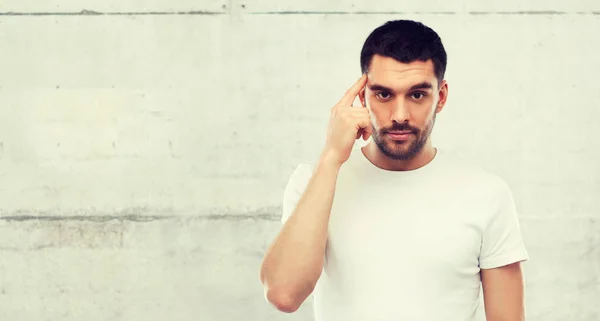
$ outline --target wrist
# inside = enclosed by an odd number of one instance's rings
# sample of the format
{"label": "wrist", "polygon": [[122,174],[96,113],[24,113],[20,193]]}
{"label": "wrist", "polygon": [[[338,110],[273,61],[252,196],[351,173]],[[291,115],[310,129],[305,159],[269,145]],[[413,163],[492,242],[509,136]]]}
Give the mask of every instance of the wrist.
{"label": "wrist", "polygon": [[321,167],[326,168],[332,170],[339,170],[344,162],[340,161],[340,157],[333,151],[327,149],[322,152],[322,153],[318,163],[318,167]]}

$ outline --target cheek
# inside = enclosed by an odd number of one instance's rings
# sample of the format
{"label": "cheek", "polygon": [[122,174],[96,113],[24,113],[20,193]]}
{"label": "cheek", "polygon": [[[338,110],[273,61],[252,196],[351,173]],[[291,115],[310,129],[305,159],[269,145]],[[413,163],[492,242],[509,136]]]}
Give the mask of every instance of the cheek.
{"label": "cheek", "polygon": [[385,119],[389,119],[389,113],[383,108],[381,108],[381,106],[377,104],[368,104],[367,107],[369,111],[371,122],[377,130],[377,128],[379,128],[387,126]]}
{"label": "cheek", "polygon": [[425,123],[435,114],[436,110],[437,104],[432,101],[427,101],[429,102],[424,103],[416,108],[414,110],[415,116],[419,117],[419,120]]}

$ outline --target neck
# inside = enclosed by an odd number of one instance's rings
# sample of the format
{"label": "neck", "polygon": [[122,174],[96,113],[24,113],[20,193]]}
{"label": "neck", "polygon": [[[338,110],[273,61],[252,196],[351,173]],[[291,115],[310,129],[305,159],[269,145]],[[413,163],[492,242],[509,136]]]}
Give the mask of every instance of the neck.
{"label": "neck", "polygon": [[433,160],[438,150],[433,146],[430,138],[421,150],[421,151],[412,158],[407,160],[398,160],[390,158],[382,153],[378,146],[372,140],[365,146],[361,149],[364,155],[373,165],[385,170],[396,171],[408,171],[417,169],[423,167]]}

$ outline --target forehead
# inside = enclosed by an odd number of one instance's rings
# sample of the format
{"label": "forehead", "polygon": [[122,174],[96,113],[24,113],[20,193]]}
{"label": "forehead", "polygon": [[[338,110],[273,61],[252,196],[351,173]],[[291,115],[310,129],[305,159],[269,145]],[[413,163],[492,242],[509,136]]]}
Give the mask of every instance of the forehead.
{"label": "forehead", "polygon": [[375,55],[371,62],[368,74],[368,86],[375,84],[385,86],[399,91],[407,89],[416,84],[427,82],[432,83],[434,90],[437,86],[437,79],[434,72],[434,66],[432,60],[424,61],[416,61],[409,63],[402,63],[392,58]]}

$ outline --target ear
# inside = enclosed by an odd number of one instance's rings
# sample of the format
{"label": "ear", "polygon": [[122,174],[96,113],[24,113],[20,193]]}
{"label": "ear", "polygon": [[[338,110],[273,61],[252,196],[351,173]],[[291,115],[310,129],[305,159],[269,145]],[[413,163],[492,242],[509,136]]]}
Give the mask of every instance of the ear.
{"label": "ear", "polygon": [[436,106],[436,113],[438,113],[442,111],[446,104],[447,99],[448,95],[448,85],[446,81],[447,80],[443,80],[440,85],[440,88],[438,92],[438,98],[439,96],[438,102]]}
{"label": "ear", "polygon": [[365,93],[366,87],[363,87],[360,91],[358,97],[359,95],[359,97],[361,104],[362,107],[366,107]]}

